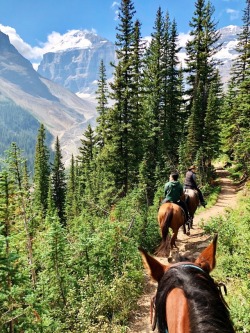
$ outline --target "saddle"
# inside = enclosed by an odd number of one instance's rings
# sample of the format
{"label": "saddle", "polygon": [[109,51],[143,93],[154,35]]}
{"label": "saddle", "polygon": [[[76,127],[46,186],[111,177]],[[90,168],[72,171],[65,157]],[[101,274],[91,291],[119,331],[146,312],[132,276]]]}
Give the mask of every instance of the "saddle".
{"label": "saddle", "polygon": [[199,198],[198,191],[194,189],[184,189],[185,201],[187,203],[188,203],[190,194],[193,192],[194,192],[194,193],[199,200]]}

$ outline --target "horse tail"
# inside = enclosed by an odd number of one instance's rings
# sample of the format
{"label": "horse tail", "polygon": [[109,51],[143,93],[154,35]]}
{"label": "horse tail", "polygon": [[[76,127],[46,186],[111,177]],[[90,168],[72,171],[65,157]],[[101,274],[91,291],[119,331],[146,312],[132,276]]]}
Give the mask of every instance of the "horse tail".
{"label": "horse tail", "polygon": [[170,227],[173,216],[173,207],[171,206],[166,214],[165,222],[164,223],[162,229],[162,235],[163,241],[166,241],[168,235],[169,227]]}

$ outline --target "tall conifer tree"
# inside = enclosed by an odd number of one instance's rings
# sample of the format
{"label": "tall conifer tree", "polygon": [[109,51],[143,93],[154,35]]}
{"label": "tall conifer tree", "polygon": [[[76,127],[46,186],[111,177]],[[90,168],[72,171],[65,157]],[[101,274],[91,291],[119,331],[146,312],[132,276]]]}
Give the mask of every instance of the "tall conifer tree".
{"label": "tall conifer tree", "polygon": [[38,133],[36,147],[34,165],[34,198],[35,204],[37,208],[37,211],[41,210],[44,218],[46,212],[47,206],[47,201],[49,182],[50,171],[49,160],[49,152],[46,146],[45,141],[46,135],[45,128],[43,124],[41,124]]}
{"label": "tall conifer tree", "polygon": [[233,82],[239,84],[249,77],[250,65],[250,1],[246,0],[246,6],[244,10],[242,19],[243,23],[242,31],[238,36],[238,41],[236,49],[237,53],[238,51],[238,56],[234,61],[232,72],[232,78]]}
{"label": "tall conifer tree", "polygon": [[124,196],[128,191],[129,187],[133,186],[134,172],[136,161],[134,151],[136,143],[134,140],[134,133],[138,132],[138,115],[136,115],[133,95],[134,83],[134,70],[133,66],[134,52],[135,28],[133,21],[133,17],[135,13],[133,2],[130,0],[122,0],[120,5],[119,18],[119,22],[117,28],[116,42],[118,63],[114,68],[114,81],[111,85],[112,90],[111,97],[115,102],[109,114],[110,118],[110,125],[112,136],[110,137],[107,149],[109,157],[106,165],[109,172],[114,176],[115,186]]}
{"label": "tall conifer tree", "polygon": [[106,70],[103,60],[101,60],[99,72],[98,88],[96,92],[97,97],[96,98],[98,103],[96,108],[99,115],[97,119],[97,125],[96,129],[97,135],[97,143],[100,148],[102,148],[107,140],[107,137],[110,130],[109,128],[108,121],[108,87],[107,83]]}
{"label": "tall conifer tree", "polygon": [[214,9],[209,0],[206,4],[206,0],[197,0],[195,4],[195,10],[194,15],[190,23],[192,39],[186,44],[187,54],[187,67],[188,77],[187,82],[189,86],[188,92],[190,99],[189,109],[191,113],[189,122],[187,146],[189,154],[187,157],[191,162],[195,162],[197,148],[203,146],[204,142],[204,130],[208,99],[210,84],[216,79],[217,75],[215,66],[216,64],[212,56],[216,53],[220,46],[216,44],[220,36],[216,29],[216,25],[213,20]]}
{"label": "tall conifer tree", "polygon": [[51,179],[52,191],[53,197],[60,221],[61,221],[62,225],[65,225],[66,221],[65,211],[66,191],[66,183],[65,168],[62,159],[62,154],[60,144],[58,137],[56,138],[55,149],[55,155],[51,170]]}
{"label": "tall conifer tree", "polygon": [[238,37],[238,43],[236,49],[238,53],[232,68],[232,76],[227,95],[225,99],[224,108],[222,128],[223,148],[228,155],[231,161],[238,164],[238,165],[247,176],[250,172],[249,163],[250,165],[250,153],[249,149],[250,135],[249,121],[250,115],[250,101],[249,97],[250,83],[250,32],[249,28],[250,12],[250,2],[247,0],[245,9],[243,13],[243,28]]}

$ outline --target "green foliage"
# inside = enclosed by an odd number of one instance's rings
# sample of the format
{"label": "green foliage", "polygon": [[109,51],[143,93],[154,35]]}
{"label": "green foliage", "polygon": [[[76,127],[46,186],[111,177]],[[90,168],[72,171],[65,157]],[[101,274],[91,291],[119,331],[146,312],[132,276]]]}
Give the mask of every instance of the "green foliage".
{"label": "green foliage", "polygon": [[[37,132],[40,126],[39,122],[29,113],[25,110],[6,99],[0,98],[0,129],[1,127],[0,136],[0,157],[4,158],[4,152],[9,149],[12,142],[16,142],[16,143],[24,153],[24,155],[28,162],[28,169],[33,170],[35,147]],[[52,135],[47,131],[47,139],[46,144],[50,145],[52,141]]]}
{"label": "green foliage", "polygon": [[223,143],[223,148],[233,163],[240,165],[240,169],[242,170],[243,176],[249,176],[250,146],[250,132],[249,128],[250,106],[249,108],[250,102],[249,92],[250,86],[250,51],[249,53],[250,37],[249,25],[250,19],[250,5],[249,1],[246,1],[246,7],[243,13],[243,28],[238,37],[238,43],[236,49],[238,55],[234,61],[231,80],[225,100],[223,111],[222,137]]}
{"label": "green foliage", "polygon": [[249,285],[249,273],[250,261],[249,248],[250,236],[249,223],[250,213],[249,206],[250,202],[249,197],[249,193],[246,189],[246,197],[242,197],[239,206],[236,210],[229,210],[225,217],[213,218],[208,224],[204,225],[204,229],[208,234],[218,232],[219,236],[217,259],[217,265],[214,273],[217,280],[227,280],[228,295],[227,300],[230,307],[230,312],[237,332],[248,332],[250,327],[249,325],[250,319],[249,311],[247,310],[250,298]]}

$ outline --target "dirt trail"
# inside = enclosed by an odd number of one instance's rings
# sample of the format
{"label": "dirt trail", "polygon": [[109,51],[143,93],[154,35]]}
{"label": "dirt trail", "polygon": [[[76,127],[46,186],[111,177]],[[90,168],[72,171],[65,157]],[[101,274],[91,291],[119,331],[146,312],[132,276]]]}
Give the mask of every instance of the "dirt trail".
{"label": "dirt trail", "polygon": [[[228,172],[220,168],[217,172],[221,188],[221,192],[216,203],[213,207],[199,211],[194,218],[194,229],[191,229],[191,236],[184,235],[181,229],[179,230],[177,244],[180,254],[192,258],[196,258],[201,251],[210,243],[211,239],[208,235],[204,235],[201,225],[207,221],[212,217],[223,215],[226,208],[235,208],[237,201],[237,193],[236,188],[228,177]],[[144,293],[138,302],[138,309],[131,315],[132,319],[128,331],[130,333],[151,333],[152,331],[150,321],[150,301],[156,292],[157,284],[149,280],[148,276],[145,273],[146,284]],[[167,258],[157,258],[163,262],[167,262]],[[174,260],[174,252],[172,255]]]}

